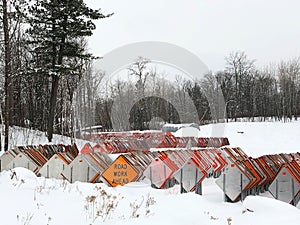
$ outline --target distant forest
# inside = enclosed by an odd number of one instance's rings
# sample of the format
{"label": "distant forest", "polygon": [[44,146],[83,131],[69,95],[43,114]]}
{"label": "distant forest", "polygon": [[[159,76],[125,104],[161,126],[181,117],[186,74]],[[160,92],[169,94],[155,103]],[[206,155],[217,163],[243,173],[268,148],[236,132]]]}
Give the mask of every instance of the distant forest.
{"label": "distant forest", "polygon": [[[148,129],[155,126],[154,122],[185,123],[196,122],[192,110],[193,105],[196,108],[198,115],[197,121],[201,124],[205,124],[215,122],[235,121],[239,118],[247,118],[251,121],[257,120],[258,116],[261,121],[269,119],[285,121],[298,118],[300,111],[300,63],[299,58],[286,62],[282,61],[279,65],[266,66],[262,69],[255,68],[255,60],[250,60],[244,52],[232,52],[229,56],[225,57],[226,63],[224,70],[213,73],[206,74],[203,79],[197,81],[193,81],[183,78],[185,76],[175,75],[175,79],[171,80],[164,78],[166,74],[158,74],[157,69],[152,67],[150,62],[145,59],[140,58],[127,69],[130,76],[137,78],[133,81],[131,80],[123,81],[119,80],[114,82],[108,96],[96,99],[96,123],[104,126],[106,130],[111,130],[110,111],[114,101],[114,97],[122,98],[119,111],[127,107],[129,100],[136,99],[134,106],[130,110],[130,127],[123,127],[123,129]],[[176,102],[176,107],[169,102]],[[139,96],[145,96],[142,100]],[[162,118],[156,121],[155,118]],[[185,115],[180,118],[179,115]]]}
{"label": "distant forest", "polygon": [[[262,68],[257,68],[254,60],[248,58],[246,53],[237,51],[225,57],[226,67],[221,71],[208,73],[202,80],[193,81],[184,78],[181,74],[176,74],[175,79],[169,80],[147,59],[140,57],[126,69],[129,79],[122,79],[106,82],[104,87],[101,80],[106,74],[102,71],[95,71],[92,66],[95,57],[88,53],[86,37],[90,36],[95,28],[93,20],[102,19],[112,16],[112,14],[104,15],[98,10],[93,10],[87,7],[81,0],[59,1],[35,1],[29,6],[26,1],[19,0],[9,1],[3,0],[0,9],[0,49],[0,123],[5,125],[5,140],[7,147],[8,135],[8,127],[13,125],[46,131],[50,142],[54,133],[73,136],[83,128],[95,125],[102,125],[104,131],[118,130],[159,128],[162,122],[177,123],[198,122],[202,124],[247,118],[251,121],[255,118],[271,118],[279,120],[297,119],[300,113],[300,62],[299,58]],[[128,125],[113,126],[111,112],[113,107],[120,112],[130,112]],[[197,119],[190,109],[195,107],[197,112]],[[129,102],[136,102],[131,109],[125,109],[130,106]],[[119,122],[125,118],[113,118]],[[117,98],[120,103],[114,105]]]}

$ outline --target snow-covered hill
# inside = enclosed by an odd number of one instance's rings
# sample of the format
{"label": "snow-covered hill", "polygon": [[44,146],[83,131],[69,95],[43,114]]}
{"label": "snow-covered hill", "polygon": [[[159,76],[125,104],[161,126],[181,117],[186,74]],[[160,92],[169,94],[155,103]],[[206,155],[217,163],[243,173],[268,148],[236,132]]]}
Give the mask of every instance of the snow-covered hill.
{"label": "snow-covered hill", "polygon": [[[38,130],[36,130],[28,129],[16,126],[14,126],[10,129],[9,138],[9,149],[11,149],[15,147],[15,146],[30,145],[49,144],[47,137],[45,133]],[[68,145],[71,144],[71,139],[72,138],[64,136],[55,134],[54,133],[53,138],[52,144],[64,144]],[[78,148],[82,148],[86,141],[77,138],[76,143],[78,147]],[[2,147],[4,144],[4,137],[2,134]],[[4,131],[4,126],[2,126],[2,130]],[[1,124],[0,126],[0,131],[1,129]]]}
{"label": "snow-covered hill", "polygon": [[[216,136],[221,137],[228,137],[231,145],[235,147],[240,147],[248,154],[255,157],[265,154],[279,153],[283,152],[287,153],[300,151],[300,144],[299,140],[300,134],[300,120],[296,121],[284,123],[282,122],[236,122],[213,124],[201,126],[201,129],[198,135],[204,137]],[[31,130],[19,127],[13,127],[10,136],[10,148],[21,145],[49,144],[45,133],[35,130]],[[53,142],[55,144],[61,143],[62,144],[71,144],[71,138],[59,135],[54,135]],[[76,143],[79,149],[85,144],[84,140],[77,139]],[[187,130],[187,134],[192,133],[196,132]],[[5,139],[2,136],[2,141]]]}

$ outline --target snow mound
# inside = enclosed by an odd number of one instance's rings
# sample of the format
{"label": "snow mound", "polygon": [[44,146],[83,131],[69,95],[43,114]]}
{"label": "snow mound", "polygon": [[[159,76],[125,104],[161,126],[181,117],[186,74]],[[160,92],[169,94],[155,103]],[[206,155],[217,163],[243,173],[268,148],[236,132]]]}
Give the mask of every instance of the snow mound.
{"label": "snow mound", "polygon": [[28,179],[35,180],[37,177],[35,173],[25,168],[21,167],[17,167],[11,170],[11,171],[15,173],[18,178],[21,179],[27,180]]}
{"label": "snow mound", "polygon": [[18,167],[11,170],[1,172],[0,177],[0,184],[1,188],[6,189],[17,189],[22,188],[27,189],[31,189],[37,186],[38,184],[38,179],[36,175],[31,171],[25,168]]}
{"label": "snow mound", "polygon": [[295,224],[296,221],[300,221],[300,210],[297,208],[291,205],[275,199],[265,197],[257,196],[249,196],[244,200],[243,205],[245,209],[243,213],[247,214],[247,224],[254,224],[258,221],[264,221],[263,225],[264,224]]}
{"label": "snow mound", "polygon": [[177,131],[172,134],[176,137],[200,137],[200,133],[199,129],[192,127],[184,127],[177,130]]}

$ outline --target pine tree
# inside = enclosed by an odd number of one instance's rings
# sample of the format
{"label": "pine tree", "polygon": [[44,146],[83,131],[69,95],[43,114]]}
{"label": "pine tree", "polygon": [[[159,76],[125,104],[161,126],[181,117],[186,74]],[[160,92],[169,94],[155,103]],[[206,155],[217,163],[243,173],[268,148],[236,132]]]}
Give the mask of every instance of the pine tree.
{"label": "pine tree", "polygon": [[29,42],[33,47],[34,55],[38,55],[41,61],[35,69],[33,70],[41,74],[45,74],[51,77],[51,87],[49,113],[47,129],[48,139],[50,141],[52,140],[58,89],[59,87],[59,81],[63,75],[78,74],[78,67],[70,65],[71,58],[84,59],[88,60],[94,57],[90,54],[86,53],[79,43],[77,39],[92,35],[92,31],[96,28],[93,20],[101,19],[111,16],[112,14],[105,15],[100,12],[100,10],[94,10],[86,6],[83,0],[40,0],[26,9],[18,9],[22,12],[30,26],[30,27],[27,31],[31,38]]}

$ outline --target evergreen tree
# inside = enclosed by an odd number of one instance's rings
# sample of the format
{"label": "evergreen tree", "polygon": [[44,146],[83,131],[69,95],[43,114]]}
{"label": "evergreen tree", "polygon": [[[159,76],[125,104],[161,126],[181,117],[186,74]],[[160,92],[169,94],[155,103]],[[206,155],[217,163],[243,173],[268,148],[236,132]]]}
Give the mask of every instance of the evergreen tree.
{"label": "evergreen tree", "polygon": [[96,28],[92,20],[102,19],[110,16],[113,14],[105,15],[98,10],[94,10],[86,6],[83,0],[38,0],[26,10],[19,9],[23,14],[30,27],[27,31],[31,38],[29,42],[33,47],[34,54],[39,56],[40,61],[34,69],[37,73],[49,75],[51,79],[51,84],[49,112],[47,129],[48,139],[50,141],[52,140],[58,89],[59,87],[59,81],[62,76],[71,74],[76,75],[78,72],[78,67],[70,65],[70,58],[85,59],[91,59],[92,55],[85,52],[79,43],[77,39],[92,35],[92,31]]}

